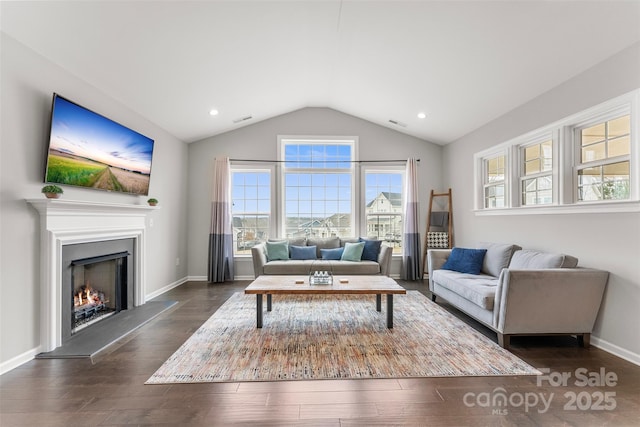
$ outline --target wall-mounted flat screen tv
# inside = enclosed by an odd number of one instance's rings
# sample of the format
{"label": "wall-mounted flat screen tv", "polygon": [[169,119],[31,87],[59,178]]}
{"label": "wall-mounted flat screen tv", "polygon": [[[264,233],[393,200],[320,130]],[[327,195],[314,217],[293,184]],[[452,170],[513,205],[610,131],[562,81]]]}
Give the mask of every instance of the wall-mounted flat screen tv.
{"label": "wall-mounted flat screen tv", "polygon": [[148,195],[154,140],[83,107],[54,93],[51,117],[51,122],[45,182],[84,187],[116,192],[144,195]]}

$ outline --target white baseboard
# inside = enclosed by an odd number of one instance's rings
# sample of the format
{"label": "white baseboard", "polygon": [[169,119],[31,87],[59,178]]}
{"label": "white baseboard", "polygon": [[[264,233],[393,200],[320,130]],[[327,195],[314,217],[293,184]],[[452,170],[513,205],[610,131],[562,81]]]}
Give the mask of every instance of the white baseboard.
{"label": "white baseboard", "polygon": [[636,365],[640,366],[640,354],[635,353],[592,335],[590,341],[591,345],[628,361]]}
{"label": "white baseboard", "polygon": [[190,281],[208,281],[208,280],[207,276],[188,276],[187,280]]}
{"label": "white baseboard", "polygon": [[172,283],[145,296],[146,300],[147,301],[148,301],[163,294],[176,287],[188,281],[188,280],[187,276],[181,279]]}
{"label": "white baseboard", "polygon": [[7,361],[0,364],[0,376],[30,361],[34,359],[37,354],[41,353],[40,347],[37,347],[15,357]]}

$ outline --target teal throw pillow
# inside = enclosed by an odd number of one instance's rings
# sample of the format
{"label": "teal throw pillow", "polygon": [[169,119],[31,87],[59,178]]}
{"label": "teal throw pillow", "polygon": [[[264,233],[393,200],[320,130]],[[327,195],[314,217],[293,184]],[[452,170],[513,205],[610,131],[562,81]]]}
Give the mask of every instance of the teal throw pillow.
{"label": "teal throw pillow", "polygon": [[343,246],[342,248],[326,249],[320,249],[322,259],[325,260],[341,260],[344,250]]}
{"label": "teal throw pillow", "polygon": [[288,244],[285,240],[281,242],[266,242],[266,253],[268,261],[279,260],[285,260],[289,259],[289,251]]}
{"label": "teal throw pillow", "polygon": [[357,261],[357,262],[361,261],[362,255],[364,249],[365,243],[363,242],[355,243],[351,243],[347,242],[345,244],[343,253],[340,260],[349,261]]}
{"label": "teal throw pillow", "polygon": [[378,257],[380,253],[382,241],[380,240],[369,240],[361,238],[358,240],[365,243],[363,252],[361,260],[378,261]]}
{"label": "teal throw pillow", "polygon": [[293,260],[310,260],[317,259],[316,254],[316,246],[295,246],[293,244],[290,248],[290,258]]}
{"label": "teal throw pillow", "polygon": [[454,247],[447,260],[442,267],[442,269],[471,274],[480,274],[483,264],[483,262],[487,249],[476,249],[460,248]]}

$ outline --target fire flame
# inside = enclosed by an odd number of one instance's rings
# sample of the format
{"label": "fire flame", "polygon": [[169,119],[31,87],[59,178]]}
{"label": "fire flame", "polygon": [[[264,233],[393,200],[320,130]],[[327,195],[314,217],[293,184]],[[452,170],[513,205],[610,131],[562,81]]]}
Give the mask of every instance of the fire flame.
{"label": "fire flame", "polygon": [[86,284],[83,288],[78,291],[74,296],[74,307],[98,305],[105,302],[104,293],[100,292],[93,289],[90,284]]}

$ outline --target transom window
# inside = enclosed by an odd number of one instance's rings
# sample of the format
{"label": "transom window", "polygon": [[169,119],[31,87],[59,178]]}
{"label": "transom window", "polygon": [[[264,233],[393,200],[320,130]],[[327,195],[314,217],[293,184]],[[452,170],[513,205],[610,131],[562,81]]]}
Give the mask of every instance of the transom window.
{"label": "transom window", "polygon": [[[483,151],[474,155],[476,195],[475,204],[477,211],[485,211],[489,214],[510,214],[510,208],[526,208],[543,205],[549,207],[531,209],[526,213],[573,212],[626,212],[637,211],[640,207],[640,141],[638,133],[640,126],[640,88],[633,91]],[[524,213],[524,209],[514,209],[512,213]]]}
{"label": "transom window", "polygon": [[579,130],[580,158],[580,163],[577,167],[578,187],[578,201],[617,200],[628,199],[630,195],[630,166],[631,138],[630,115],[624,116],[596,124],[587,128]]}

